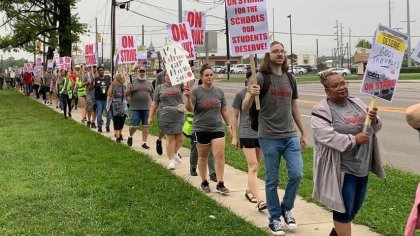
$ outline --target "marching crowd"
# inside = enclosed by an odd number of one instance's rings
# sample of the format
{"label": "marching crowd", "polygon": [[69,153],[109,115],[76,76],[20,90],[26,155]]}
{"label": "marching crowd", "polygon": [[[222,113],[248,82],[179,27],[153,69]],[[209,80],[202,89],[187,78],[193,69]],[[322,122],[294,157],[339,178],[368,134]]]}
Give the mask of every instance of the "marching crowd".
{"label": "marching crowd", "polygon": [[[298,90],[295,78],[289,72],[283,43],[271,42],[271,52],[266,54],[257,74],[257,84],[250,83],[238,91],[231,105],[227,104],[225,92],[214,84],[215,73],[210,66],[204,65],[200,71],[200,80],[196,86],[193,80],[186,84],[172,85],[167,71],[157,71],[157,78],[153,83],[147,78],[145,67],[135,66],[136,75],[131,77],[121,74],[115,75],[114,79],[105,75],[103,66],[87,68],[76,66],[72,71],[60,70],[56,77],[49,69],[41,80],[37,80],[29,73],[25,73],[21,79],[16,79],[16,87],[27,95],[34,91],[37,98],[42,97],[46,105],[60,107],[64,118],[71,117],[72,109],[80,109],[83,123],[101,133],[104,125],[106,131],[110,133],[110,122],[113,121],[116,141],[120,142],[124,139],[121,133],[128,116],[129,120],[129,134],[126,145],[133,146],[133,134],[141,127],[142,135],[141,148],[150,149],[147,142],[150,124],[155,123],[161,128],[155,149],[160,156],[163,152],[162,137],[166,139],[165,148],[168,161],[167,168],[173,171],[183,158],[177,153],[187,136],[191,140],[190,175],[201,177],[201,190],[206,193],[211,193],[209,180],[217,182],[216,191],[222,194],[230,193],[224,181],[225,153],[225,132],[231,136],[231,146],[236,149],[241,147],[248,165],[248,186],[244,196],[261,211],[267,209],[269,214],[269,227],[273,235],[284,235],[281,217],[289,229],[297,229],[297,222],[291,213],[303,174],[303,162],[301,151],[307,144],[307,135],[302,122],[298,101]],[[367,188],[368,174],[371,170],[381,178],[385,178],[378,149],[376,133],[381,129],[382,123],[378,117],[376,108],[368,111],[366,105],[359,99],[349,94],[347,83],[341,75],[330,72],[321,75],[321,83],[327,96],[312,111],[311,126],[315,141],[314,156],[314,198],[333,210],[334,227],[329,235],[351,235],[351,223],[363,203]],[[287,169],[288,180],[283,198],[278,197],[279,170],[282,156]],[[262,159],[265,165],[265,200],[259,189],[257,175]],[[255,109],[255,97],[260,99],[261,108],[258,113],[248,111]],[[363,127],[366,117],[372,122],[371,128],[366,131]],[[107,118],[104,124],[103,115]],[[366,151],[360,152],[363,147]]]}

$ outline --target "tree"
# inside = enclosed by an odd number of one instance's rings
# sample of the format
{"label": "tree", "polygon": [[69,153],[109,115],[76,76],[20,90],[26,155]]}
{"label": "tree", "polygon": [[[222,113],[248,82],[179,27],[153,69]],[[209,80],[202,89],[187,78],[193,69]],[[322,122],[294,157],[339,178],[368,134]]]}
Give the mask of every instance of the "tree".
{"label": "tree", "polygon": [[4,27],[11,32],[4,37],[0,37],[0,49],[8,51],[17,51],[20,49],[33,53],[40,53],[40,49],[37,45],[37,42],[41,42],[48,46],[47,58],[50,59],[53,57],[53,52],[58,45],[61,56],[71,56],[72,46],[72,42],[79,40],[79,36],[87,32],[87,25],[79,21],[78,14],[71,13],[71,10],[75,8],[75,4],[80,0],[0,0],[0,11],[6,15],[0,25],[0,28]]}
{"label": "tree", "polygon": [[372,45],[371,44],[368,40],[364,39],[361,39],[356,45],[356,47],[366,48],[370,49]]}

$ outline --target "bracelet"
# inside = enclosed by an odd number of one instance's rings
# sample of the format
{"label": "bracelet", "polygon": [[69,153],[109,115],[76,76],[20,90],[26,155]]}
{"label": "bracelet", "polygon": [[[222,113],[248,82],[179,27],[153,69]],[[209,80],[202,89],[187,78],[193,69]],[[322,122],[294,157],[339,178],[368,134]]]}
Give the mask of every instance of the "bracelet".
{"label": "bracelet", "polygon": [[232,128],[232,126],[230,125],[228,125],[227,128]]}

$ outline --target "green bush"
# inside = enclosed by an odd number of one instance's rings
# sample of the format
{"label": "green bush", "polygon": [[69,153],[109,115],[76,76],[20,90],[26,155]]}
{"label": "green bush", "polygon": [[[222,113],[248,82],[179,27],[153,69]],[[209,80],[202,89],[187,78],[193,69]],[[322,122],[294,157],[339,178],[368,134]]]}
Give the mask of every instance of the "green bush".
{"label": "green bush", "polygon": [[402,67],[400,73],[420,73],[420,67]]}

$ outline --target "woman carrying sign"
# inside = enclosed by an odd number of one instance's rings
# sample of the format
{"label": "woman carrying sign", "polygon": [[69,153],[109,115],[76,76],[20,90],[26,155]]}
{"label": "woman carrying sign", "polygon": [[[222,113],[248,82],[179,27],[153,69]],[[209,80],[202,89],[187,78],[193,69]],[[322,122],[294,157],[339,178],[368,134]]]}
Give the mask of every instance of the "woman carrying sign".
{"label": "woman carrying sign", "polygon": [[169,160],[167,168],[171,170],[175,170],[175,162],[181,163],[182,159],[176,154],[182,145],[184,140],[182,129],[184,123],[185,107],[183,101],[183,89],[181,84],[172,86],[172,84],[166,70],[164,73],[164,83],[157,86],[154,93],[154,96],[148,119],[148,124],[151,125],[153,120],[153,116],[159,108],[158,117],[158,121],[161,132],[166,135],[166,152]]}
{"label": "woman carrying sign", "polygon": [[186,94],[187,98],[186,107],[189,112],[194,111],[193,130],[193,136],[197,145],[198,155],[198,167],[202,180],[201,187],[204,192],[208,194],[211,190],[207,179],[207,165],[210,148],[212,149],[216,164],[216,174],[218,183],[216,187],[217,191],[222,194],[228,193],[229,189],[225,187],[223,179],[224,175],[225,157],[224,159],[225,139],[225,130],[223,125],[222,118],[228,126],[230,132],[229,117],[227,108],[225,95],[222,89],[214,86],[214,76],[215,74],[210,66],[204,65],[200,71],[201,78],[203,83],[191,92],[186,87]]}
{"label": "woman carrying sign", "polygon": [[[364,201],[367,188],[369,170],[381,178],[385,178],[385,173],[381,164],[381,160],[376,133],[380,130],[382,125],[377,116],[376,107],[367,113],[367,106],[358,98],[349,96],[347,83],[342,76],[333,72],[324,72],[321,76],[321,81],[327,95],[314,109],[312,113],[311,122],[315,143],[314,154],[314,184],[313,197],[321,203],[333,210],[334,227],[330,235],[351,235],[351,223]],[[363,131],[364,122],[367,116],[371,120],[372,128],[368,133]],[[358,151],[362,145],[367,145],[369,151],[365,152],[364,155],[358,155]]]}

